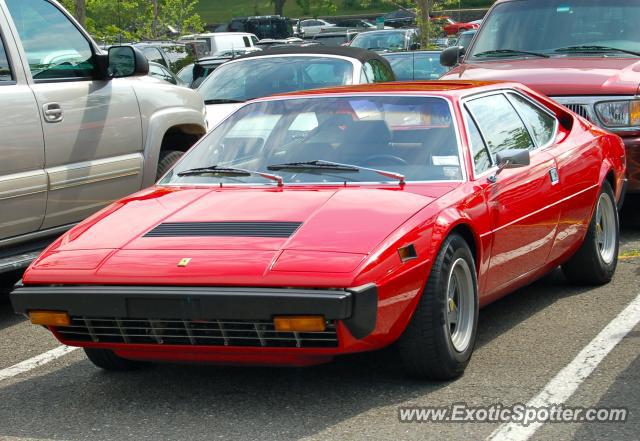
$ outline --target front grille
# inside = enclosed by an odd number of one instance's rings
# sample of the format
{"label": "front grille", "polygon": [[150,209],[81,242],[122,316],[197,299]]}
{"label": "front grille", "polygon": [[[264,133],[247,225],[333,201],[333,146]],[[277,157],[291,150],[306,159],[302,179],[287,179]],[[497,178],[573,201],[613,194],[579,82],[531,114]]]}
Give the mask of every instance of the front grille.
{"label": "front grille", "polygon": [[137,344],[170,345],[263,347],[308,348],[338,347],[338,342],[335,321],[328,321],[325,332],[304,333],[275,331],[273,321],[261,320],[257,321],[225,320],[136,319],[72,317],[70,326],[55,328],[59,335],[66,342],[122,343]]}
{"label": "front grille", "polygon": [[582,104],[565,104],[565,107],[584,118],[592,122],[593,122],[592,119],[590,110],[588,105]]}
{"label": "front grille", "polygon": [[282,238],[288,238],[301,226],[301,222],[167,222],[158,225],[143,237],[160,237],[215,236],[238,237],[259,237]]}

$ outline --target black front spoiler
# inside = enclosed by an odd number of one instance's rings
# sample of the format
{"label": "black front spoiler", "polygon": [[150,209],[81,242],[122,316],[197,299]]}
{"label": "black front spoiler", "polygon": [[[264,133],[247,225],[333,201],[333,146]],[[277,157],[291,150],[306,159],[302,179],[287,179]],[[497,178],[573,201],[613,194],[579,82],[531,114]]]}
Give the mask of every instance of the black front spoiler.
{"label": "black front spoiler", "polygon": [[374,283],[346,290],[278,288],[200,287],[170,286],[17,286],[10,296],[14,312],[27,315],[30,310],[65,311],[72,317],[87,317],[92,318],[109,317],[137,319],[143,318],[160,319],[207,320],[213,319],[270,320],[276,315],[323,315],[326,320],[342,320],[355,338],[361,339],[370,334],[375,327],[377,312],[377,288]]}

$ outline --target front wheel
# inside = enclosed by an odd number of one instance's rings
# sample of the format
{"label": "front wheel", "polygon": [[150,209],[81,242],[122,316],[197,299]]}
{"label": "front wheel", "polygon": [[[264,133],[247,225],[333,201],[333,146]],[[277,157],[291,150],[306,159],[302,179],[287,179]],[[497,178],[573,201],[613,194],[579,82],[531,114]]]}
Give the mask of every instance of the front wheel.
{"label": "front wheel", "polygon": [[435,260],[424,291],[410,323],[398,342],[398,347],[402,361],[407,371],[414,376],[431,380],[451,380],[462,375],[471,357],[475,344],[477,330],[478,308],[477,281],[473,255],[466,241],[459,235],[453,234],[445,240]]}
{"label": "front wheel", "polygon": [[613,191],[609,183],[604,181],[596,204],[596,208],[592,218],[582,246],[571,259],[562,266],[563,272],[571,282],[583,285],[600,285],[610,282],[617,266],[619,245],[619,220]]}
{"label": "front wheel", "polygon": [[102,369],[109,371],[127,371],[139,369],[148,365],[148,363],[130,360],[119,357],[112,350],[93,348],[84,348],[85,354],[94,365]]}

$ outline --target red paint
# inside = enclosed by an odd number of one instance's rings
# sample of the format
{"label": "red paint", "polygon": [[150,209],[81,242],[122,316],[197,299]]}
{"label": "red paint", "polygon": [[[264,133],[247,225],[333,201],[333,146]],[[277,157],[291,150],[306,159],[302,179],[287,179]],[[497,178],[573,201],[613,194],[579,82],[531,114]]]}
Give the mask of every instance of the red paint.
{"label": "red paint", "polygon": [[[619,199],[625,168],[622,140],[585,122],[541,95],[517,84],[425,82],[370,85],[293,94],[396,93],[442,95],[453,103],[469,179],[463,182],[333,186],[235,187],[150,188],[116,203],[80,224],[51,245],[23,276],[25,285],[50,284],[202,285],[348,288],[375,282],[379,289],[378,319],[373,333],[361,340],[354,339],[342,323],[338,324],[339,348],[305,349],[169,346],[62,342],[73,345],[110,348],[124,358],[147,360],[188,361],[228,363],[308,365],[327,361],[339,354],[378,349],[391,344],[402,334],[419,300],[433,262],[443,240],[457,227],[468,228],[473,236],[481,306],[540,277],[570,257],[583,240],[601,182],[611,173]],[[514,87],[542,103],[564,121],[553,146],[533,153],[531,167],[503,171],[494,185],[485,176],[473,177],[471,159],[460,109],[460,99],[471,94]],[[210,221],[214,220],[265,221],[302,221],[300,229],[289,239],[259,238],[140,238],[162,221]],[[418,258],[402,263],[396,250],[410,244],[414,244]],[[553,166],[557,167],[562,184],[551,187],[546,173]],[[177,267],[178,261],[186,257],[193,259],[187,267]]]}

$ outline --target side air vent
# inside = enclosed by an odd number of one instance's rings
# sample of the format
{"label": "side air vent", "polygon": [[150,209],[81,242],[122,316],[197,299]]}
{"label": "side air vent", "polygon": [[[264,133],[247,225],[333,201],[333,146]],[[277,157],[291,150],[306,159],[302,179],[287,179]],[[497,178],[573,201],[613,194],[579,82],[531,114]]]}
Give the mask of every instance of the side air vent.
{"label": "side air vent", "polygon": [[592,122],[593,122],[593,119],[588,105],[580,104],[565,104],[565,108],[566,107],[575,113],[576,113],[582,117]]}
{"label": "side air vent", "polygon": [[281,238],[288,238],[301,226],[301,222],[167,222],[159,225],[147,233],[144,237],[182,237],[213,236],[236,237],[258,237]]}

